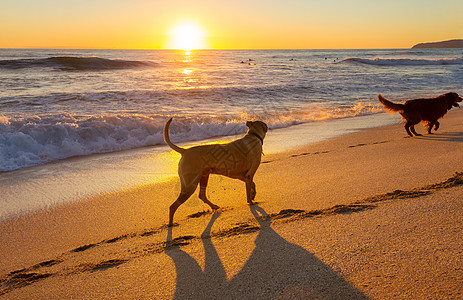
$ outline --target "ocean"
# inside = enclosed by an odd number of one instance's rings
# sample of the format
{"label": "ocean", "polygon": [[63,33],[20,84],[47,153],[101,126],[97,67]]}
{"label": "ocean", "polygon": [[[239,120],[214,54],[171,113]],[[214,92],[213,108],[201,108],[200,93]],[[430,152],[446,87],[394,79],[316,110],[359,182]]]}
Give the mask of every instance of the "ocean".
{"label": "ocean", "polygon": [[[8,187],[11,202],[22,196],[16,195],[19,185],[10,179],[21,171],[27,172],[33,166],[45,166],[73,157],[90,158],[99,153],[117,154],[127,150],[138,149],[154,151],[163,144],[163,126],[170,116],[175,119],[171,127],[171,139],[177,143],[200,143],[207,139],[240,135],[246,131],[245,120],[263,120],[276,134],[278,130],[300,126],[316,126],[330,130],[330,125],[340,121],[355,120],[355,128],[376,126],[385,113],[377,100],[378,93],[395,102],[418,97],[432,97],[451,91],[463,94],[463,49],[310,50],[198,50],[189,52],[172,50],[66,50],[36,49],[0,49],[0,188]],[[346,132],[353,129],[343,125],[338,130]],[[400,120],[397,115],[393,122]]]}
{"label": "ocean", "polygon": [[463,94],[463,50],[410,49],[388,50],[204,50],[191,52],[162,50],[36,50],[0,49],[0,172],[15,170],[69,157],[111,152],[163,144],[162,128],[169,116],[175,118],[172,128],[172,139],[177,142],[200,140],[216,136],[223,136],[246,132],[244,122],[249,119],[259,119],[267,123],[270,128],[281,128],[303,123],[375,114],[383,112],[375,96],[382,92],[386,98],[402,100],[424,96],[434,96],[451,90]]}

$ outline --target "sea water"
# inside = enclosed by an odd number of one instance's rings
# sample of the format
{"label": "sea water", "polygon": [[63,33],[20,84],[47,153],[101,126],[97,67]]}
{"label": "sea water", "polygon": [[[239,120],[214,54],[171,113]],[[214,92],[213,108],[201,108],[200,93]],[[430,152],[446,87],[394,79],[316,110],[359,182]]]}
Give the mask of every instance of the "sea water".
{"label": "sea water", "polygon": [[[88,157],[100,153],[119,153],[124,150],[163,147],[163,126],[170,117],[175,117],[171,129],[171,139],[177,143],[191,142],[198,143],[206,139],[239,135],[246,131],[245,121],[258,119],[267,123],[275,134],[289,128],[301,128],[298,134],[305,132],[306,139],[292,137],[274,142],[269,134],[266,149],[283,149],[331,137],[335,127],[338,135],[351,129],[348,125],[338,126],[336,122],[354,120],[355,128],[374,126],[391,122],[383,117],[383,110],[376,97],[379,92],[390,100],[399,101],[420,97],[432,97],[451,91],[463,94],[463,49],[397,49],[375,50],[206,50],[190,51],[158,50],[61,50],[39,49],[0,49],[0,187],[15,186],[11,178],[19,175],[10,172],[39,165],[43,166],[70,157]],[[324,136],[316,136],[320,129],[326,129]],[[313,134],[303,128],[318,128]],[[19,179],[24,177],[20,172]]]}

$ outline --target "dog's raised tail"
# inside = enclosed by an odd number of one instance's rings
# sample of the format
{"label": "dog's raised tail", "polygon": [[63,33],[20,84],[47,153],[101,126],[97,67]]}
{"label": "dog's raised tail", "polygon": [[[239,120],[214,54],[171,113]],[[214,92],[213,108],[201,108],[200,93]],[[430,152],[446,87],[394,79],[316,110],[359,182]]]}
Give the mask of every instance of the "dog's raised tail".
{"label": "dog's raised tail", "polygon": [[378,94],[378,101],[383,105],[385,109],[391,112],[403,112],[405,107],[403,104],[397,104],[390,101],[386,99],[380,94]]}
{"label": "dog's raised tail", "polygon": [[184,153],[185,149],[178,146],[174,144],[170,141],[169,132],[169,127],[172,121],[172,118],[170,118],[167,122],[164,128],[164,140],[169,147],[171,147],[173,150],[182,154]]}

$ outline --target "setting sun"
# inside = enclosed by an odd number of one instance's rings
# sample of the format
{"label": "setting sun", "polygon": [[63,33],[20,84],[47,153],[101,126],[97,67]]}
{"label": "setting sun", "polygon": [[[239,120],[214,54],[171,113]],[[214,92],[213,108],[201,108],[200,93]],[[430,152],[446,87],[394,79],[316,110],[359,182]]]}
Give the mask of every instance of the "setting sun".
{"label": "setting sun", "polygon": [[208,47],[204,39],[205,37],[205,33],[203,29],[194,23],[189,22],[185,22],[177,25],[171,29],[169,33],[170,40],[166,48],[175,49],[180,49],[188,51],[195,49],[203,49]]}

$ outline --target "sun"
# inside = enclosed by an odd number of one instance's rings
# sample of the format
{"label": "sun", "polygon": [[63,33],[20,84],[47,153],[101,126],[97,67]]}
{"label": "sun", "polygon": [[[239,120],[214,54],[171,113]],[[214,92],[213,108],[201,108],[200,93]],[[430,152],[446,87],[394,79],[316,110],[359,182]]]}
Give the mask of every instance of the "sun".
{"label": "sun", "polygon": [[173,27],[170,31],[170,41],[167,48],[174,49],[181,49],[186,51],[190,51],[196,49],[203,49],[208,47],[205,41],[205,31],[201,27],[196,24],[192,22],[182,22]]}

